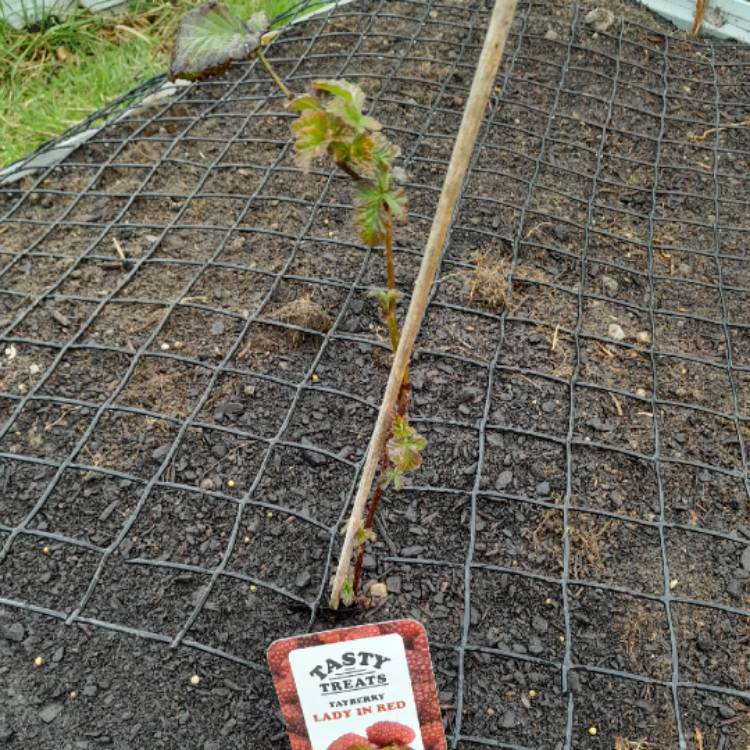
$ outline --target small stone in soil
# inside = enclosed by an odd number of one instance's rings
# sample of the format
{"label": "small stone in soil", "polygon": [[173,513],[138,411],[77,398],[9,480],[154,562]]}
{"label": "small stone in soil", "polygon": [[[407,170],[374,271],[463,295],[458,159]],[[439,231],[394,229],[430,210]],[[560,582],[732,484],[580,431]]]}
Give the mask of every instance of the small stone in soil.
{"label": "small stone in soil", "polygon": [[42,721],[48,724],[55,720],[61,712],[63,708],[62,703],[51,703],[46,706],[39,712],[39,716]]}
{"label": "small stone in soil", "polygon": [[538,484],[536,490],[537,496],[544,497],[548,496],[550,492],[550,483],[545,481]]}
{"label": "small stone in soil", "polygon": [[401,556],[406,557],[416,557],[422,553],[424,548],[421,546],[410,546],[402,548],[401,552]]}
{"label": "small stone in soil", "polygon": [[[328,460],[326,456],[316,451],[310,450],[304,450],[303,455],[308,464],[314,467],[325,465]],[[305,438],[304,438],[299,441],[304,446],[308,446],[313,447],[313,444]]]}
{"label": "small stone in soil", "polygon": [[152,458],[155,460],[162,460],[167,454],[171,448],[171,444],[165,444],[155,449],[152,453]]}
{"label": "small stone in soil", "polygon": [[603,274],[600,279],[604,290],[609,296],[616,296],[619,289],[619,285],[617,281],[613,277]]}
{"label": "small stone in soil", "polygon": [[495,485],[497,490],[502,490],[508,487],[511,483],[513,479],[513,474],[510,470],[506,470],[501,473],[498,477]]}
{"label": "small stone in soil", "polygon": [[119,503],[119,500],[114,500],[103,510],[99,517],[99,522],[105,522],[114,511]]}
{"label": "small stone in soil", "polygon": [[307,586],[311,581],[312,577],[309,571],[305,570],[299,573],[296,579],[295,584],[298,588],[303,588]]}
{"label": "small stone in soil", "polygon": [[571,692],[575,693],[579,693],[581,690],[581,682],[579,674],[575,671],[571,671],[568,675],[568,685]]}
{"label": "small stone in soil", "polygon": [[391,593],[397,594],[401,592],[401,576],[391,576],[386,579],[387,590]]}
{"label": "small stone in soil", "polygon": [[388,594],[386,584],[379,582],[375,582],[370,588],[369,592],[372,597],[380,599],[385,598]]}
{"label": "small stone in soil", "polygon": [[480,388],[472,386],[465,386],[459,393],[459,402],[464,403],[470,401],[475,401],[481,398],[483,394]]}
{"label": "small stone in soil", "polygon": [[532,618],[532,627],[537,633],[544,634],[548,631],[548,623],[546,619],[537,615]]}
{"label": "small stone in soil", "polygon": [[69,318],[68,318],[62,313],[54,309],[51,314],[52,318],[63,327],[68,327],[72,324]]}
{"label": "small stone in soil", "polygon": [[602,33],[607,31],[615,22],[615,17],[613,12],[607,8],[603,7],[598,7],[593,9],[586,15],[584,19],[586,23],[597,32]]}
{"label": "small stone in soil", "polygon": [[746,571],[750,572],[750,545],[748,545],[743,552],[741,558],[741,562],[742,568]]}
{"label": "small stone in soil", "polygon": [[711,640],[704,636],[699,636],[696,643],[698,650],[704,653],[710,653],[713,649]]}
{"label": "small stone in soil", "polygon": [[625,335],[624,331],[620,325],[616,323],[611,323],[608,328],[608,333],[609,337],[617,341],[621,341],[625,339]]}
{"label": "small stone in soil", "polygon": [[3,637],[12,642],[22,642],[25,636],[25,627],[20,623],[15,623],[3,627],[2,631],[0,631]]}
{"label": "small stone in soil", "polygon": [[529,639],[528,648],[529,652],[533,655],[538,655],[544,652],[544,648],[543,644],[541,640],[538,636],[533,636]]}
{"label": "small stone in soil", "polygon": [[501,719],[501,726],[506,729],[514,728],[517,724],[517,720],[516,717],[512,711],[508,711],[504,713]]}
{"label": "small stone in soil", "polygon": [[423,388],[424,384],[424,377],[417,373],[412,373],[411,378],[411,384],[413,390],[419,390]]}

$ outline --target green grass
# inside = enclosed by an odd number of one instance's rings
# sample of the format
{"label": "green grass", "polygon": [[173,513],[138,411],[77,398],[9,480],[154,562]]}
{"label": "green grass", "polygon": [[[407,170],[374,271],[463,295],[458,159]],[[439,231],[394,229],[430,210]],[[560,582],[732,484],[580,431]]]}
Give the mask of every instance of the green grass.
{"label": "green grass", "polygon": [[[0,165],[11,163],[28,153],[45,141],[60,134],[113,99],[153,76],[166,70],[172,41],[180,18],[202,0],[134,0],[126,11],[114,16],[95,16],[82,11],[59,22],[52,19],[40,23],[37,31],[19,31],[0,20]],[[268,0],[266,7],[270,16],[274,17],[297,5],[299,0]],[[229,0],[225,3],[240,13],[250,0]]]}

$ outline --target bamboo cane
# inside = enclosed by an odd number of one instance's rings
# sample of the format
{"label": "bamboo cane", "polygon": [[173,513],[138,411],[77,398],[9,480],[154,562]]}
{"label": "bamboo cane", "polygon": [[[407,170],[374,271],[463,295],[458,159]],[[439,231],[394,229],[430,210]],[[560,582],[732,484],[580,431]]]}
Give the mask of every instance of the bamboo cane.
{"label": "bamboo cane", "polygon": [[435,216],[391,369],[381,406],[369,445],[365,463],[347,528],[339,562],[332,586],[330,606],[338,609],[342,589],[349,573],[357,528],[360,527],[382,452],[387,440],[402,380],[409,363],[441,257],[446,236],[475,145],[478,133],[495,80],[518,0],[496,0],[459,131],[457,135]]}

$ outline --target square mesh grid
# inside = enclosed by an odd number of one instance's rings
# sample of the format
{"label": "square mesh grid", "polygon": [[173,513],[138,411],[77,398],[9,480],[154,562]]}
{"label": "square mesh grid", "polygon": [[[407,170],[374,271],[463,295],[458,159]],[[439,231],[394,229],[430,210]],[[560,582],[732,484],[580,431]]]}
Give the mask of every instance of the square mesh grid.
{"label": "square mesh grid", "polygon": [[[418,616],[430,629],[452,747],[589,747],[638,733],[662,747],[687,747],[700,710],[719,701],[741,719],[706,737],[718,747],[744,747],[747,740],[750,510],[746,441],[750,417],[750,274],[747,263],[750,140],[746,129],[750,52],[745,46],[669,37],[622,18],[606,33],[593,34],[577,4],[558,8],[522,2],[454,222],[415,357],[413,420],[430,441],[423,467],[405,492],[388,498],[374,565],[396,592],[375,617]],[[3,189],[0,243],[3,359],[0,380],[3,503],[0,512],[0,603],[205,651],[262,671],[264,646],[274,638],[325,625],[327,584],[387,371],[388,351],[369,291],[385,284],[378,252],[361,245],[350,226],[348,183],[323,169],[304,174],[294,164],[286,113],[260,70],[249,64],[119,118],[60,164]],[[488,20],[481,3],[382,0],[342,6],[287,30],[272,46],[269,56],[293,89],[315,78],[346,76],[366,89],[372,110],[402,148],[410,180],[410,223],[398,234],[397,261],[406,306]],[[288,303],[307,295],[323,307],[331,325],[316,327],[282,313]],[[488,264],[496,270],[503,305],[472,284]],[[281,628],[263,621],[272,610],[286,613]]]}

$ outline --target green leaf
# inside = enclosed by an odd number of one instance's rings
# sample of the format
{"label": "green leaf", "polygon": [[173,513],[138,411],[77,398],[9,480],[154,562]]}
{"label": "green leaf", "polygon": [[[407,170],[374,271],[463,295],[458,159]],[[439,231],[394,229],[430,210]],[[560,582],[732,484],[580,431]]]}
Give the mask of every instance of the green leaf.
{"label": "green leaf", "polygon": [[351,606],[354,602],[355,598],[352,578],[348,576],[344,583],[341,592],[341,600],[346,607]]}
{"label": "green leaf", "polygon": [[313,89],[324,91],[332,95],[331,99],[326,105],[326,109],[333,114],[341,118],[346,124],[360,132],[367,130],[378,131],[382,129],[382,125],[375,119],[363,113],[366,97],[361,88],[345,80],[321,80],[313,82]]}
{"label": "green leaf", "polygon": [[404,189],[400,187],[391,188],[384,194],[383,199],[392,213],[395,221],[400,223],[406,221],[407,207],[407,198]]}
{"label": "green leaf", "polygon": [[355,198],[354,204],[355,222],[363,242],[371,246],[381,243],[385,236],[385,215],[383,209],[383,193],[377,186],[367,182],[361,186]]}
{"label": "green leaf", "polygon": [[295,97],[289,102],[287,103],[286,108],[290,110],[301,112],[308,110],[319,110],[322,108],[320,103],[316,96],[312,94],[303,94]]}
{"label": "green leaf", "polygon": [[368,293],[368,296],[373,297],[377,299],[383,311],[387,312],[391,305],[396,303],[401,296],[401,293],[394,289],[388,289],[386,290],[376,290]]}
{"label": "green leaf", "polygon": [[210,2],[189,13],[182,19],[179,32],[173,52],[169,74],[171,80],[181,79],[196,80],[222,73],[234,62],[251,58],[260,47],[261,30],[248,27],[243,21],[225,6],[216,2]]}
{"label": "green leaf", "polygon": [[357,227],[364,242],[371,246],[384,241],[389,210],[394,221],[401,222],[405,220],[407,203],[405,191],[400,187],[391,187],[391,176],[390,169],[384,165],[380,165],[375,180],[361,186],[354,202],[355,220]]}
{"label": "green leaf", "polygon": [[307,108],[291,126],[295,136],[295,148],[298,163],[305,169],[309,169],[313,160],[325,154],[329,146],[340,133],[340,126],[337,120],[324,111]]}
{"label": "green leaf", "polygon": [[357,86],[343,79],[336,80],[330,79],[313,81],[312,85],[313,89],[331,94],[333,98],[345,103],[355,111],[361,112],[364,106],[366,100],[366,96],[363,90]]}
{"label": "green leaf", "polygon": [[357,546],[361,546],[365,544],[369,541],[375,541],[376,537],[375,533],[370,529],[365,529],[364,527],[360,527],[355,534],[355,541]]}
{"label": "green leaf", "polygon": [[404,482],[403,473],[394,467],[390,466],[384,473],[384,487],[387,487],[391,482],[397,491],[403,488]]}
{"label": "green leaf", "polygon": [[265,0],[257,0],[251,3],[250,12],[246,25],[249,30],[263,34],[268,31],[271,25],[270,19],[265,9]]}

